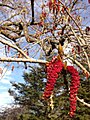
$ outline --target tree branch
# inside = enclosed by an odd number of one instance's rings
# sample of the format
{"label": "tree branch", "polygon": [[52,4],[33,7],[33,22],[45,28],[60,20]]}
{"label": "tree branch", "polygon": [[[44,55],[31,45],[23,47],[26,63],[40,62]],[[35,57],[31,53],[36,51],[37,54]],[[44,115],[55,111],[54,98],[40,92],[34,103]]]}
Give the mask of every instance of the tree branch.
{"label": "tree branch", "polygon": [[29,59],[23,58],[13,58],[9,57],[5,58],[7,57],[2,57],[1,59],[0,57],[0,61],[5,62],[24,62],[37,63],[45,64],[45,63],[49,61],[42,60],[38,60],[40,59],[36,60],[38,59],[28,58]]}
{"label": "tree branch", "polygon": [[84,99],[81,99],[77,97],[77,100],[85,105],[85,106],[90,107],[90,104],[89,104],[85,102],[84,103]]}
{"label": "tree branch", "polygon": [[0,6],[3,6],[8,7],[12,9],[16,9],[11,6],[1,3],[0,2]]}
{"label": "tree branch", "polygon": [[76,25],[79,30],[79,31],[83,38],[82,41],[84,46],[86,44],[85,41],[85,37],[84,39],[83,33],[80,27],[76,21],[71,15],[68,10],[67,10],[65,5],[63,4],[64,3],[60,1],[62,0],[59,0],[59,1],[63,6],[64,7],[66,12]]}
{"label": "tree branch", "polygon": [[0,42],[5,45],[7,45],[15,49],[22,54],[25,58],[29,59],[29,56],[24,53],[24,51],[21,51],[23,50],[14,45],[10,43],[3,39],[4,40],[0,39]]}
{"label": "tree branch", "polygon": [[84,72],[84,73],[89,75],[90,77],[90,73],[84,68],[86,67],[84,67],[76,60],[71,57],[68,58],[70,59],[76,63]]}
{"label": "tree branch", "polygon": [[82,43],[80,42],[80,38],[78,37],[77,36],[74,31],[71,25],[69,23],[69,26],[72,32],[76,38],[78,42],[82,48],[83,51],[86,57],[89,69],[90,71],[90,62],[87,54],[85,50],[82,46],[84,45],[83,40],[84,39],[81,39]]}

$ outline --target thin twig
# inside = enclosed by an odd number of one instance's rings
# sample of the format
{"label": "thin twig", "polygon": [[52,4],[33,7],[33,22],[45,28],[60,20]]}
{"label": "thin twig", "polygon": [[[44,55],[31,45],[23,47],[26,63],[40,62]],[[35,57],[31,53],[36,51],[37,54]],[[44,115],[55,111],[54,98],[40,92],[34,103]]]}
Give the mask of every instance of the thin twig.
{"label": "thin twig", "polygon": [[3,6],[8,7],[15,10],[16,9],[11,6],[1,3],[0,2],[0,6]]}
{"label": "thin twig", "polygon": [[[83,44],[80,42],[84,39],[82,39],[79,37],[77,37],[77,36],[73,29],[71,25],[69,23],[69,27],[70,27],[72,32],[76,38],[78,42],[82,48],[83,51],[86,57],[89,69],[90,71],[90,62],[87,54],[85,50],[82,46]],[[79,40],[81,39],[81,41]]]}
{"label": "thin twig", "polygon": [[84,103],[84,99],[81,99],[77,97],[77,100],[82,103],[86,106],[90,108],[90,104],[89,104],[85,102]]}
{"label": "thin twig", "polygon": [[81,65],[80,62],[79,62],[71,57],[68,58],[70,59],[76,63],[84,72],[86,75],[87,73],[89,77],[90,75],[90,74],[86,69],[86,68]]}
{"label": "thin twig", "polygon": [[82,41],[84,44],[85,46],[86,42],[85,44],[85,39],[83,35],[83,33],[80,27],[76,21],[71,15],[68,10],[67,11],[65,4],[64,6],[63,2],[60,1],[62,0],[59,0],[61,4],[62,4],[65,9],[66,12],[69,16],[74,22],[78,28],[80,32],[80,34],[81,34],[83,38]]}

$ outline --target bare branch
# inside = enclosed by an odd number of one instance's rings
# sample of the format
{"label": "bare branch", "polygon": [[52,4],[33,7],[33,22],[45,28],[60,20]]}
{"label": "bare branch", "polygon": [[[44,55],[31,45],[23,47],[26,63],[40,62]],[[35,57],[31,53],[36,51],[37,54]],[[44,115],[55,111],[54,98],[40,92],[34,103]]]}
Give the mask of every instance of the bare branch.
{"label": "bare branch", "polygon": [[[79,37],[78,38],[74,31],[71,25],[69,24],[70,27],[72,32],[76,38],[78,42],[82,48],[83,51],[86,57],[89,69],[90,71],[90,62],[87,54],[84,48],[83,49],[83,45],[86,45],[83,43],[83,39]],[[81,40],[81,41],[80,42],[80,40]],[[82,42],[82,43],[81,44],[81,42]]]}
{"label": "bare branch", "polygon": [[1,59],[0,57],[0,61],[5,62],[24,62],[37,63],[45,64],[49,61],[41,60],[38,59],[37,61],[37,59],[29,58],[28,59],[22,58],[13,58],[9,57],[5,58],[7,57],[2,57]]}
{"label": "bare branch", "polygon": [[68,57],[77,64],[84,72],[84,73],[89,75],[90,77],[90,73],[86,70],[86,68],[82,66],[84,65],[79,64],[81,63],[71,57]]}
{"label": "bare branch", "polygon": [[1,3],[0,2],[0,6],[4,6],[15,10],[16,9],[11,6]]}
{"label": "bare branch", "polygon": [[67,10],[65,5],[63,4],[64,3],[59,0],[61,4],[62,4],[66,11],[66,12],[69,16],[74,22],[78,28],[83,38],[83,40],[82,40],[85,46],[85,39],[83,35],[82,31],[80,27],[76,21],[71,15],[68,10]]}
{"label": "bare branch", "polygon": [[17,46],[10,43],[3,39],[0,39],[0,42],[5,45],[7,45],[15,49],[23,55],[24,57],[29,59],[29,56],[25,54],[25,52],[19,48]]}
{"label": "bare branch", "polygon": [[77,97],[77,100],[86,106],[90,108],[90,104],[89,104],[85,102],[84,103],[84,99],[81,99]]}

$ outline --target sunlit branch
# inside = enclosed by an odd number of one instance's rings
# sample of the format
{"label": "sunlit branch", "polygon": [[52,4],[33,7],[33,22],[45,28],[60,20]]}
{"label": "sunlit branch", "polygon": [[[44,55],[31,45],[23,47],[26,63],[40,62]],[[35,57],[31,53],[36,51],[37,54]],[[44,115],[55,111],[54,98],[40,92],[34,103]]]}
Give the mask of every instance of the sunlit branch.
{"label": "sunlit branch", "polygon": [[86,75],[87,73],[90,77],[90,73],[86,70],[86,68],[82,66],[84,65],[79,64],[81,63],[71,57],[68,58],[70,59],[74,62],[83,70]]}
{"label": "sunlit branch", "polygon": [[30,58],[29,59],[23,58],[16,58],[6,57],[2,57],[1,59],[0,57],[0,61],[5,62],[24,62],[37,63],[46,64],[47,62],[48,61],[36,59]]}
{"label": "sunlit branch", "polygon": [[80,27],[76,21],[71,15],[68,10],[67,10],[65,5],[63,4],[64,3],[59,0],[61,4],[62,4],[65,9],[66,12],[69,16],[74,22],[78,28],[80,33],[81,34],[83,38],[83,42],[85,46],[85,39],[83,35],[82,31]]}
{"label": "sunlit branch", "polygon": [[0,41],[2,44],[10,46],[10,47],[15,49],[23,55],[24,57],[29,59],[29,56],[25,54],[23,50],[22,50],[18,47],[17,46],[10,43],[3,39],[0,39]]}
{"label": "sunlit branch", "polygon": [[85,102],[84,103],[84,99],[81,99],[77,97],[77,100],[86,106],[90,108],[90,104],[89,104]]}
{"label": "sunlit branch", "polygon": [[[83,41],[83,39],[80,38],[80,37],[77,37],[77,35],[75,33],[72,27],[70,24],[69,25],[71,29],[72,32],[76,38],[81,47],[82,47],[82,49],[86,57],[88,65],[90,71],[90,62],[88,56],[85,50],[83,47],[84,44],[81,43],[81,41]],[[80,41],[81,40],[81,41]]]}

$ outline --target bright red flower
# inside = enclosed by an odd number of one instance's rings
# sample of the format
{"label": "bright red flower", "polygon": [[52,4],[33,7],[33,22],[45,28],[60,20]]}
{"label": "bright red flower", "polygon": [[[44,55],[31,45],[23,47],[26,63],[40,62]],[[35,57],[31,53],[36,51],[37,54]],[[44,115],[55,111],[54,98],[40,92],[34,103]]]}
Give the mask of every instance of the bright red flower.
{"label": "bright red flower", "polygon": [[80,83],[80,78],[77,70],[72,66],[67,66],[67,70],[71,75],[72,76],[71,79],[70,92],[70,117],[73,117],[75,113],[76,109],[76,104],[77,100],[76,97]]}
{"label": "bright red flower", "polygon": [[58,77],[58,73],[61,72],[61,71],[63,67],[63,63],[59,60],[58,61],[56,57],[55,56],[49,64],[48,63],[47,70],[47,82],[45,90],[43,96],[45,99],[49,98],[52,93],[52,92],[54,88],[54,86]]}
{"label": "bright red flower", "polygon": [[[47,68],[47,82],[45,90],[43,94],[44,99],[48,99],[52,93],[52,92],[54,88],[54,86],[58,77],[58,73],[61,72],[64,67],[64,63],[63,65],[62,61],[58,60],[57,61],[57,57],[53,57],[52,61],[48,63]],[[80,78],[77,70],[72,66],[67,66],[67,73],[68,71],[71,75],[71,79],[70,92],[70,117],[73,117],[75,113],[76,109],[76,104],[77,100],[76,98],[78,90],[80,83]]]}

